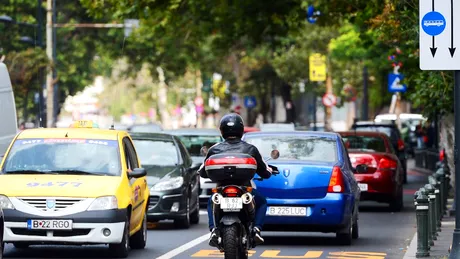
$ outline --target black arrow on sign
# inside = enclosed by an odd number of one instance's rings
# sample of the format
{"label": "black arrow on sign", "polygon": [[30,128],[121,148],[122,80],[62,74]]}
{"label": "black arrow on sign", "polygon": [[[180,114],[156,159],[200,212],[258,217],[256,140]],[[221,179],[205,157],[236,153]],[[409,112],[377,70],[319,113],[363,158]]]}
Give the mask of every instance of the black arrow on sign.
{"label": "black arrow on sign", "polygon": [[432,39],[432,47],[430,49],[433,57],[435,57],[435,56],[437,49],[435,46],[435,36],[433,36]]}
{"label": "black arrow on sign", "polygon": [[453,57],[455,53],[456,48],[454,48],[454,23],[453,18],[454,20],[453,11],[453,0],[451,0],[451,48],[450,46],[449,51],[451,55],[451,57]]}
{"label": "black arrow on sign", "polygon": [[[435,46],[435,36],[432,36],[432,47],[430,49],[433,57],[435,57],[435,56],[437,49]],[[432,12],[434,12],[435,6],[434,4],[435,0],[432,0]]]}

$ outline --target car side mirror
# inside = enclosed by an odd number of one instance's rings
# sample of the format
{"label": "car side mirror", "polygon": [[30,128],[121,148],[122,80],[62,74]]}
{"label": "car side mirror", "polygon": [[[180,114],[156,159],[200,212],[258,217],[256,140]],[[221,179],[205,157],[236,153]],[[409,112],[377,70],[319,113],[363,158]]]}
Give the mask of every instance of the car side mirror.
{"label": "car side mirror", "polygon": [[359,164],[361,165],[357,165],[355,169],[357,173],[367,173],[368,169],[368,166],[364,164]]}
{"label": "car side mirror", "polygon": [[202,156],[206,156],[208,152],[208,148],[205,146],[204,146],[200,149],[200,153]]}
{"label": "car side mirror", "polygon": [[135,168],[133,171],[128,173],[128,177],[135,178],[139,178],[143,177],[147,175],[146,169],[144,168]]}
{"label": "car side mirror", "polygon": [[272,159],[276,160],[277,159],[279,158],[280,154],[278,150],[277,149],[273,149],[275,150],[272,150],[270,155]]}
{"label": "car side mirror", "polygon": [[197,163],[195,164],[191,164],[193,165],[189,168],[189,172],[193,172],[198,170],[200,168],[201,164],[202,163]]}

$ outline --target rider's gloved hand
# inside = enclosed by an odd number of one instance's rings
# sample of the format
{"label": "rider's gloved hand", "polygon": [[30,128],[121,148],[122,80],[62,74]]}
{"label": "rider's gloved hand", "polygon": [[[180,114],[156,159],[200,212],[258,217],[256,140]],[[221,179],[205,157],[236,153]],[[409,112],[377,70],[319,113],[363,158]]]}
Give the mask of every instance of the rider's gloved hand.
{"label": "rider's gloved hand", "polygon": [[273,173],[273,169],[271,167],[267,167],[267,171],[270,171],[268,172]]}

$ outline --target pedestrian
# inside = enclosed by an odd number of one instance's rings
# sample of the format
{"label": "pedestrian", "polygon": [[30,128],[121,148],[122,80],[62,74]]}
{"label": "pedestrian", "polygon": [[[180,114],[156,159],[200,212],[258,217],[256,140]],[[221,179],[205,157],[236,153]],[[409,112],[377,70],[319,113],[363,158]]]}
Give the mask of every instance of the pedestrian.
{"label": "pedestrian", "polygon": [[424,148],[424,143],[423,138],[425,134],[424,133],[423,123],[421,121],[416,127],[415,133],[417,138],[417,148],[421,149]]}

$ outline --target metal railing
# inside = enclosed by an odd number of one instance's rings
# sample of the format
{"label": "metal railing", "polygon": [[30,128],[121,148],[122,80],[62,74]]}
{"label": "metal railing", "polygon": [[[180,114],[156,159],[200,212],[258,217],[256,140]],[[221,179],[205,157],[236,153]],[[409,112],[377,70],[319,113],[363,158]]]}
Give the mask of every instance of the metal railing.
{"label": "metal railing", "polygon": [[425,149],[421,149],[415,148],[417,149],[414,149],[415,166],[419,168],[427,169],[433,171],[433,172],[437,170],[437,164],[439,161],[439,151],[435,149],[429,149],[423,148]]}

